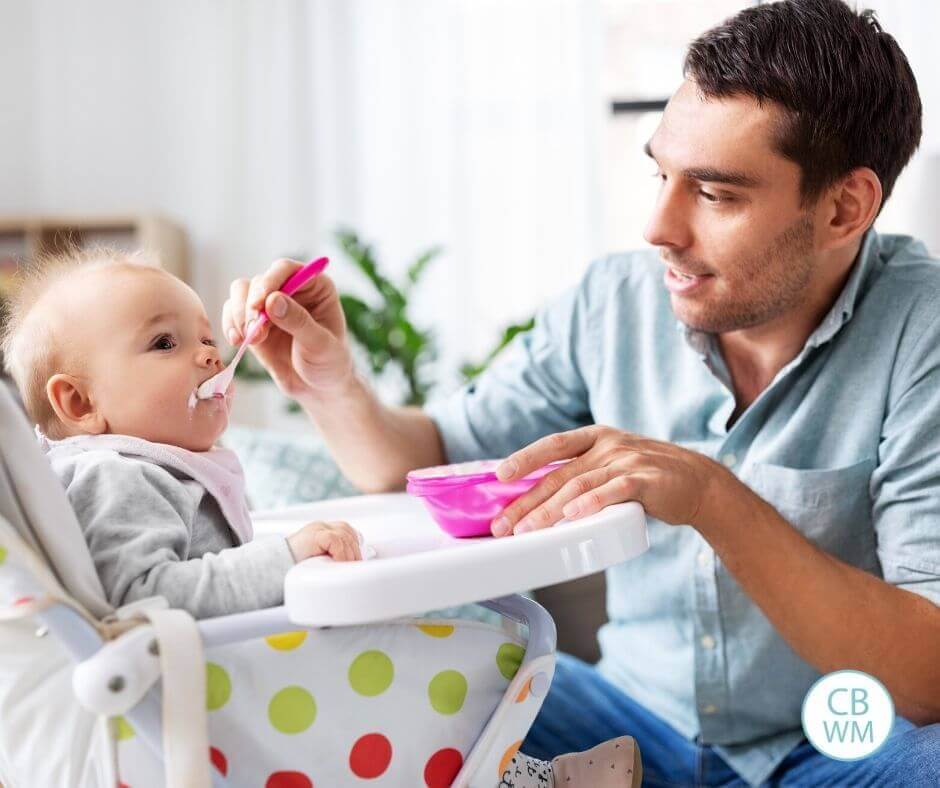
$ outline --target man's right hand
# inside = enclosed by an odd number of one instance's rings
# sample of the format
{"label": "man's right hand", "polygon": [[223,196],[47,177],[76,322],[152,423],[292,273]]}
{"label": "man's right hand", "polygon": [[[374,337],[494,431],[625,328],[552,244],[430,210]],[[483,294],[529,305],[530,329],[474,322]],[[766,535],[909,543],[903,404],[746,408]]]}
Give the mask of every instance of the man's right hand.
{"label": "man's right hand", "polygon": [[346,340],[346,323],[334,282],[322,274],[314,278],[289,297],[278,291],[281,286],[303,263],[287,259],[280,259],[271,264],[267,271],[250,279],[238,279],[231,284],[230,296],[223,306],[222,325],[223,333],[232,345],[241,344],[248,327],[262,309],[268,313],[269,321],[252,341],[251,349],[284,394],[301,402],[306,398],[321,398],[340,393],[353,381],[353,362]]}

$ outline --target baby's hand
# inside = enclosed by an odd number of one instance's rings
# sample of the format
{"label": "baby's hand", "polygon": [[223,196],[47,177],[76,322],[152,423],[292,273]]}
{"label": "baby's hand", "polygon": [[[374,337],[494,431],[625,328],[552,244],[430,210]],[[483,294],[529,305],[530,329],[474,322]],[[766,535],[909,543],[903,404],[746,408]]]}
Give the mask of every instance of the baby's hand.
{"label": "baby's hand", "polygon": [[287,541],[294,558],[298,562],[307,558],[327,554],[336,560],[342,561],[361,560],[359,533],[345,522],[314,522],[306,525],[289,537]]}

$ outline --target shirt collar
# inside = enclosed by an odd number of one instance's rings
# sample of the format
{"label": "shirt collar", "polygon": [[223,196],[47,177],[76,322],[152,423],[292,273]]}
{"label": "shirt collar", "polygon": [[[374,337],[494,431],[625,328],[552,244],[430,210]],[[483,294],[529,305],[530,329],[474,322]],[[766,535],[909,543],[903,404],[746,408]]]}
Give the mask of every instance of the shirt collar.
{"label": "shirt collar", "polygon": [[[879,257],[879,237],[871,227],[866,233],[846,283],[827,314],[807,340],[806,347],[817,347],[831,340],[851,318],[857,304],[864,292],[863,288]],[[678,329],[684,333],[687,343],[698,353],[705,358],[713,348],[713,335],[708,333],[690,328],[678,321]]]}

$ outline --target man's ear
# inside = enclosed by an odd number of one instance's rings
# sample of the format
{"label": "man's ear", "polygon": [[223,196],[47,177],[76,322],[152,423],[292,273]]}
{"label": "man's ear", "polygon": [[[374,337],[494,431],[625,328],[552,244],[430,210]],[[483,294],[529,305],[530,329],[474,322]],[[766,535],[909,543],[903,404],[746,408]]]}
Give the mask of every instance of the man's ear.
{"label": "man's ear", "polygon": [[866,167],[861,167],[856,169],[829,189],[824,201],[825,209],[824,222],[821,227],[825,237],[822,244],[824,249],[832,249],[840,247],[861,237],[874,221],[882,205],[883,193],[880,179],[874,171]]}
{"label": "man's ear", "polygon": [[52,408],[60,420],[69,430],[83,434],[101,434],[107,431],[107,423],[95,406],[90,396],[86,382],[74,376],[60,373],[51,377],[46,384],[46,393]]}

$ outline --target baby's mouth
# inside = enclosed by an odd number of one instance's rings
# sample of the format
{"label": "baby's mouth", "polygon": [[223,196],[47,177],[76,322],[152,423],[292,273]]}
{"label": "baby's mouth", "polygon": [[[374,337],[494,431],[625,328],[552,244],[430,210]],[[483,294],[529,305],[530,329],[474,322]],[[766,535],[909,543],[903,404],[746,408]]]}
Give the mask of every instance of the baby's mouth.
{"label": "baby's mouth", "polygon": [[[209,397],[198,397],[198,388],[207,381],[201,381],[191,392],[188,401],[188,408],[193,409],[200,402],[207,402],[212,401],[225,400],[227,396],[227,392],[217,392]],[[205,380],[208,380],[215,376],[211,376]]]}

